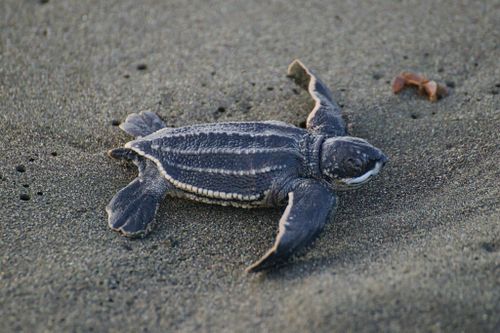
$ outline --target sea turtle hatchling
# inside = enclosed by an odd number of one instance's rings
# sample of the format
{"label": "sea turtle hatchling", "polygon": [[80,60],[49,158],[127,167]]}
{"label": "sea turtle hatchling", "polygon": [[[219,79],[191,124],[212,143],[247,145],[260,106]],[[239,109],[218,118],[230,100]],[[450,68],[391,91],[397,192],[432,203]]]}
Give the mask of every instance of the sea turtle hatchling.
{"label": "sea turtle hatchling", "polygon": [[138,168],[139,176],[114,196],[106,208],[110,227],[126,236],[132,237],[145,235],[151,227],[159,204],[167,194],[207,203],[248,208],[287,205],[279,222],[279,231],[273,247],[259,260],[246,269],[250,272],[256,272],[282,263],[298,249],[308,245],[323,228],[336,209],[336,190],[355,188],[377,175],[388,159],[381,151],[362,139],[350,136],[340,110],[327,86],[297,59],[288,67],[288,75],[300,86],[308,91],[315,104],[307,119],[305,130],[283,122],[273,121],[251,122],[232,122],[194,125],[171,129],[153,112],[144,112],[129,115],[119,128],[136,138],[121,148],[110,150],[109,155],[114,158],[131,160]]}

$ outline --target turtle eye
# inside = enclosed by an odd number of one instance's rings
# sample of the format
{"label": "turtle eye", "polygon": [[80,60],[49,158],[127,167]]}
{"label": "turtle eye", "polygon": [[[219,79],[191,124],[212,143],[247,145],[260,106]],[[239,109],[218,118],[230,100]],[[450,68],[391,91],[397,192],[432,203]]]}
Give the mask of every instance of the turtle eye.
{"label": "turtle eye", "polygon": [[361,170],[362,164],[361,160],[352,158],[348,158],[346,161],[346,164],[347,166],[350,170],[359,171]]}

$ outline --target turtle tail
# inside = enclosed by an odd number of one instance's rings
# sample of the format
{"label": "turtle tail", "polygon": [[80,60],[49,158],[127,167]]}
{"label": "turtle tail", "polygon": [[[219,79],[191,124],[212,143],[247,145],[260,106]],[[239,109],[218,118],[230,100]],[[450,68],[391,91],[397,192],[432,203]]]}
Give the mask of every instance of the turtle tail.
{"label": "turtle tail", "polygon": [[127,116],[126,120],[119,126],[122,130],[131,135],[137,137],[143,137],[153,133],[160,129],[161,129],[167,126],[161,119],[158,115],[153,112],[147,111],[143,111],[138,114],[137,113],[133,113]]}
{"label": "turtle tail", "polygon": [[110,150],[109,154],[111,157],[132,160],[137,166],[139,170],[139,175],[129,184],[118,192],[111,200],[106,208],[108,215],[108,223],[111,229],[119,232],[128,237],[141,237],[147,234],[152,227],[159,204],[163,199],[168,189],[168,183],[160,174],[154,162],[147,160],[136,154],[131,150],[124,148]]}

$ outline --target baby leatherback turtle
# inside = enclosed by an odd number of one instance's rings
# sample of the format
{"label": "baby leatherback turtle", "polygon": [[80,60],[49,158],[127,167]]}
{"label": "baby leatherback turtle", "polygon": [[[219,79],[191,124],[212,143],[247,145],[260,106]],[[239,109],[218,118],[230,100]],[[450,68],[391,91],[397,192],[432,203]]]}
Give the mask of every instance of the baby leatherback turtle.
{"label": "baby leatherback turtle", "polygon": [[306,129],[276,121],[219,123],[195,125],[178,128],[170,128],[153,112],[144,112],[129,115],[120,128],[137,139],[125,144],[124,148],[113,149],[108,153],[111,157],[130,160],[138,166],[139,176],[114,196],[107,207],[110,227],[126,236],[132,237],[145,235],[151,227],[159,204],[167,194],[207,203],[248,208],[287,205],[279,223],[279,230],[274,246],[258,261],[246,269],[250,272],[256,272],[282,263],[297,250],[311,243],[334,213],[337,201],[335,190],[355,188],[377,175],[388,159],[384,154],[364,140],[350,136],[340,110],[327,86],[297,59],[288,67],[288,74],[300,86],[308,91],[315,104],[307,119]]}

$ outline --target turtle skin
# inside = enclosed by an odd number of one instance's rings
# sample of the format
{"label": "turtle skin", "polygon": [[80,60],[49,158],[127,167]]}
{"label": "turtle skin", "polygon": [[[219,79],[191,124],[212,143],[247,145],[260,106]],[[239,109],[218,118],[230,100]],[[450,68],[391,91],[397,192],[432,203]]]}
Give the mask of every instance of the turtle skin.
{"label": "turtle skin", "polygon": [[120,128],[137,138],[125,144],[125,148],[116,148],[109,152],[111,157],[130,160],[138,166],[139,176],[115,195],[106,208],[110,227],[126,236],[132,237],[143,236],[151,229],[159,204],[167,194],[210,204],[228,205],[245,208],[287,206],[279,223],[279,230],[275,243],[262,258],[247,268],[247,272],[256,272],[280,265],[299,249],[309,245],[331,218],[336,208],[337,198],[334,191],[360,185],[375,176],[388,159],[382,152],[362,139],[350,137],[339,108],[326,85],[299,61],[295,60],[289,67],[288,74],[298,85],[307,90],[315,104],[309,115],[304,129],[280,121],[214,123],[170,128],[153,112],[144,112],[129,115]]}

